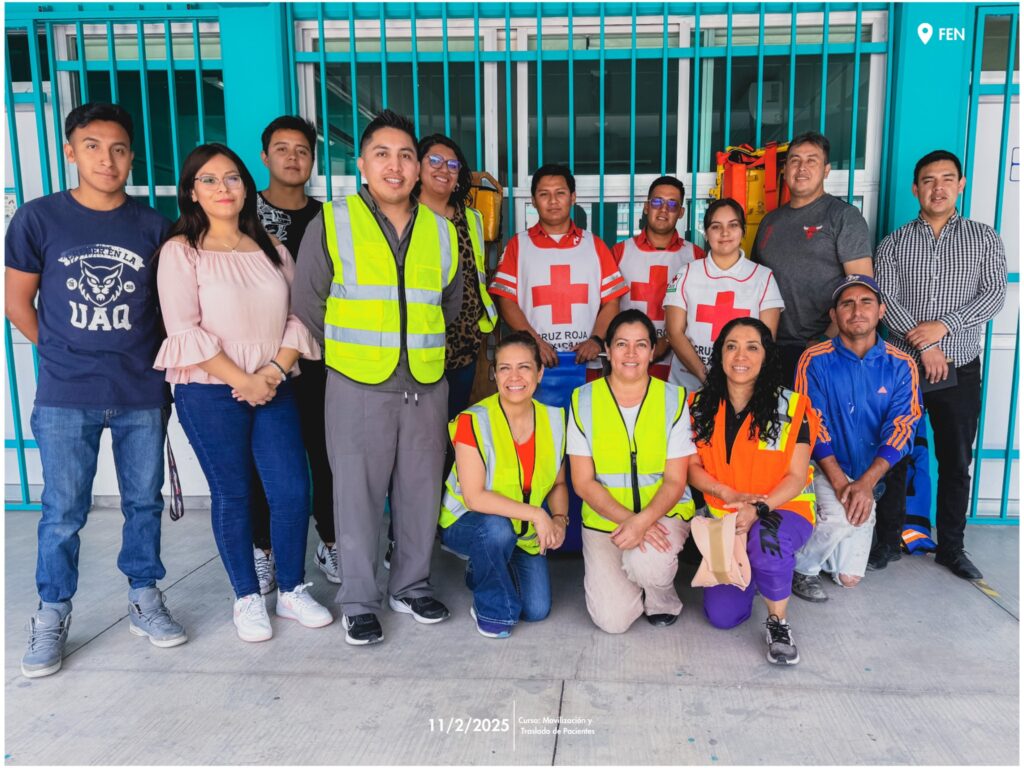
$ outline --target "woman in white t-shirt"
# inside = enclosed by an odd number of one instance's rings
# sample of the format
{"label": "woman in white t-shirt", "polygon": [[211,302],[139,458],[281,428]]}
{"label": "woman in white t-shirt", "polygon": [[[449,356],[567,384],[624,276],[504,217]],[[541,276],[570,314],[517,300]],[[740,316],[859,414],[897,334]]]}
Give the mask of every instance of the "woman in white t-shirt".
{"label": "woman in white t-shirt", "polygon": [[726,198],[711,203],[704,216],[704,227],[708,248],[707,258],[685,265],[669,284],[664,302],[666,335],[674,351],[670,381],[692,390],[702,386],[714,343],[725,324],[737,317],[753,317],[766,323],[774,338],[784,303],[771,270],[748,260],[740,246],[744,236],[746,223],[743,208],[736,201]]}

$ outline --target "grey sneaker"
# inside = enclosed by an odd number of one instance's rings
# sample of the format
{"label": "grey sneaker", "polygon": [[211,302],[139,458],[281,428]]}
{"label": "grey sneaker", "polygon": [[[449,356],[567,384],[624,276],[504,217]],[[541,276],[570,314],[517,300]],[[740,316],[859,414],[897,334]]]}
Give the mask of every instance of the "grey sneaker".
{"label": "grey sneaker", "polygon": [[277,585],[276,578],[276,565],[272,551],[269,555],[260,548],[254,546],[254,564],[258,580],[261,595],[265,595],[269,594],[276,589]]}
{"label": "grey sneaker", "polygon": [[792,590],[793,594],[805,600],[812,602],[824,602],[829,599],[822,586],[819,575],[809,576],[794,571],[792,583]]}
{"label": "grey sneaker", "polygon": [[791,628],[787,621],[771,614],[766,621],[766,639],[768,646],[767,658],[770,663],[781,665],[794,665],[799,662],[800,656],[792,638]]}
{"label": "grey sneaker", "polygon": [[187,642],[187,633],[181,624],[174,620],[164,603],[162,592],[156,586],[129,590],[129,629],[131,634],[138,636],[147,636],[153,645],[163,648],[173,647]]}
{"label": "grey sneaker", "polygon": [[22,659],[21,670],[24,677],[31,678],[43,677],[57,673],[61,669],[63,653],[71,621],[71,603],[51,603],[40,607],[30,620],[29,628],[30,632],[26,651]]}

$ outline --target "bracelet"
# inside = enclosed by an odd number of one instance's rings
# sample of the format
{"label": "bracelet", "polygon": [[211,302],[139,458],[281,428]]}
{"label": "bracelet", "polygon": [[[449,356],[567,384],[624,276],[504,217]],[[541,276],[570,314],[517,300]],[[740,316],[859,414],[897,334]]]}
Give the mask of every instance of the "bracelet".
{"label": "bracelet", "polygon": [[274,366],[280,373],[283,381],[287,381],[287,373],[283,368],[276,360],[272,359],[269,364]]}
{"label": "bracelet", "polygon": [[551,516],[553,520],[557,518],[563,518],[565,521],[565,526],[568,527],[569,521],[569,519],[567,515],[557,514]]}
{"label": "bracelet", "polygon": [[589,337],[589,340],[592,340],[596,342],[601,350],[604,351],[606,350],[605,342],[599,335],[594,334]]}

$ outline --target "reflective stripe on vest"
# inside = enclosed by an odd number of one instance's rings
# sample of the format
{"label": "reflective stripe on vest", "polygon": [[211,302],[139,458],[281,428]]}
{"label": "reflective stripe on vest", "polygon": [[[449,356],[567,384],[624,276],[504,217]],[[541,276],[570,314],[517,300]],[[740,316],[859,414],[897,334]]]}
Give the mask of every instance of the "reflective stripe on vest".
{"label": "reflective stripe on vest", "polygon": [[482,215],[477,210],[467,207],[466,212],[467,223],[473,250],[476,268],[478,290],[483,307],[483,314],[480,319],[478,325],[482,333],[488,333],[494,329],[497,319],[497,310],[487,289],[486,271]]}
{"label": "reflective stripe on vest", "polygon": [[[485,467],[485,489],[538,508],[543,504],[558,475],[565,454],[565,427],[564,410],[533,401],[535,422],[534,439],[535,459],[529,499],[523,499],[521,465],[506,417],[495,394],[464,411],[471,419],[478,450]],[[449,527],[468,511],[458,479],[457,466],[453,466],[446,481],[439,522],[442,528]],[[537,555],[540,549],[533,523],[510,519],[510,523],[517,534],[517,546],[528,554]],[[449,423],[449,433],[453,440],[457,428],[458,418]]]}
{"label": "reflective stripe on vest", "polygon": [[325,307],[325,363],[352,380],[368,384],[382,383],[395,371],[404,345],[411,374],[420,383],[438,382],[444,372],[445,326],[441,303],[443,290],[453,281],[458,267],[457,236],[451,223],[419,204],[401,275],[392,250],[372,212],[358,194],[323,207],[325,236],[335,275]]}
{"label": "reflective stripe on vest", "polygon": [[[591,450],[596,478],[622,506],[637,513],[646,507],[655,496],[663,481],[669,438],[672,428],[681,417],[686,400],[685,390],[652,378],[638,414],[632,437],[628,433],[623,416],[606,379],[600,379],[575,390],[572,395],[573,415]],[[613,531],[618,525],[605,518],[584,501],[582,509],[583,525],[594,530]],[[679,501],[666,514],[688,520],[694,515],[694,504],[686,487]]]}

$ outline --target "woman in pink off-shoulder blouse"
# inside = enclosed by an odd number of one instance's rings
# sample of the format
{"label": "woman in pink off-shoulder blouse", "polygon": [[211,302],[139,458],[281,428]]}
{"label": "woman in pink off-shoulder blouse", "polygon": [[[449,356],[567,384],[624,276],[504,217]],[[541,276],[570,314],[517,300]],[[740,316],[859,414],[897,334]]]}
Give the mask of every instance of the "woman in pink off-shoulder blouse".
{"label": "woman in pink off-shoulder blouse", "polygon": [[270,508],[272,545],[277,559],[279,589],[275,613],[314,628],[328,625],[334,617],[308,593],[304,573],[310,494],[306,458],[290,376],[298,374],[298,357],[320,358],[318,344],[288,308],[294,263],[288,251],[265,232],[257,215],[255,183],[240,158],[223,144],[206,144],[196,148],[185,160],[178,186],[179,216],[159,253],[158,290],[167,335],[154,364],[173,385],[178,416],[211,488],[211,527],[235,594],[234,623],[242,641],[270,640],[272,629],[254,567],[250,515],[250,492],[254,467],[264,488]]}

